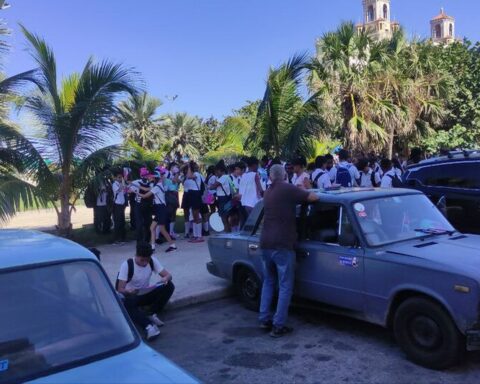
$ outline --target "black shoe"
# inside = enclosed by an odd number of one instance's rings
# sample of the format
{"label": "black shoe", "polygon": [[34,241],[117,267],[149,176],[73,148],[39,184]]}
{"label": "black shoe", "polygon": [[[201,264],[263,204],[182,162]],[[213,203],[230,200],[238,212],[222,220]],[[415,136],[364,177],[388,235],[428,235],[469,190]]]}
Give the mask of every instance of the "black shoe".
{"label": "black shoe", "polygon": [[270,336],[274,338],[279,338],[284,336],[293,332],[293,328],[285,326],[281,327],[277,327],[275,325],[270,333]]}
{"label": "black shoe", "polygon": [[268,320],[268,321],[261,322],[259,328],[266,331],[271,331],[273,327],[273,323],[272,320]]}

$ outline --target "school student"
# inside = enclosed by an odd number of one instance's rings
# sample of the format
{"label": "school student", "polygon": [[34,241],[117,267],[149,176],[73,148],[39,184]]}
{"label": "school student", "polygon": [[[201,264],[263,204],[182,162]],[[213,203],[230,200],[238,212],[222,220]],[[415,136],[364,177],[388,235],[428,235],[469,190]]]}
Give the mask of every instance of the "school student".
{"label": "school student", "polygon": [[318,156],[315,160],[315,169],[311,175],[311,179],[312,187],[322,189],[330,188],[332,184],[331,183],[330,176],[328,171],[326,167],[327,165],[327,160],[325,156]]}
{"label": "school student", "polygon": [[307,183],[309,179],[309,176],[305,169],[307,165],[306,159],[303,157],[296,157],[298,158],[294,159],[292,163],[294,172],[291,181],[292,184],[300,188],[305,189],[306,189]]}
{"label": "school student", "polygon": [[225,174],[228,172],[224,164],[218,164],[215,168],[216,174],[216,181],[210,188],[216,190],[217,201],[219,210],[219,214],[222,219],[225,228],[225,232],[229,233],[231,230],[230,224],[228,218],[230,212],[226,209],[229,203],[231,205],[232,196],[231,181],[229,175]]}
{"label": "school student", "polygon": [[188,241],[194,243],[199,243],[204,242],[203,236],[202,234],[203,230],[201,212],[203,204],[202,199],[202,195],[204,188],[204,180],[202,176],[199,172],[198,166],[195,162],[191,161],[188,166],[186,177],[189,182],[189,206],[192,211],[193,219],[193,238]]}
{"label": "school student", "polygon": [[169,245],[165,252],[173,252],[177,250],[177,247],[166,228],[168,221],[168,214],[165,196],[165,189],[163,180],[167,171],[163,168],[163,174],[156,170],[154,174],[155,180],[155,185],[145,194],[140,193],[140,195],[143,199],[147,199],[153,196],[153,210],[154,218],[150,227],[151,235],[150,237],[152,250],[155,250],[156,231],[157,225],[160,229],[160,233],[167,241]]}
{"label": "school student", "polygon": [[357,168],[350,161],[350,154],[347,150],[341,149],[338,154],[339,162],[337,166],[332,168],[330,172],[331,177],[333,182],[342,186],[343,187],[352,187],[357,185],[356,180],[360,179],[360,175]]}
{"label": "school student", "polygon": [[171,163],[169,166],[169,172],[164,179],[164,183],[166,196],[165,195],[166,200],[168,220],[168,225],[167,230],[169,230],[170,237],[175,240],[177,238],[177,234],[175,232],[176,215],[179,207],[179,187],[180,185],[179,170],[175,163]]}
{"label": "school student", "polygon": [[124,183],[123,175],[123,171],[115,171],[115,179],[112,185],[113,197],[113,211],[114,233],[114,243],[119,244],[124,244],[126,240],[125,217],[125,210],[127,202],[126,187]]}
{"label": "school student", "polygon": [[152,186],[153,186],[149,179],[151,177],[150,173],[146,167],[140,168],[140,179],[132,182],[129,188],[130,192],[135,194],[135,223],[137,234],[137,241],[141,242],[144,241],[149,242],[150,238],[150,228],[152,221],[152,209],[153,197],[143,198],[139,194],[144,194],[149,191]]}
{"label": "school student", "polygon": [[[148,243],[137,243],[135,258],[124,261],[121,265],[116,286],[117,291],[123,295],[123,302],[126,309],[132,320],[141,327],[145,329],[147,340],[151,340],[160,334],[158,327],[165,325],[158,317],[158,313],[165,307],[172,295],[175,288],[172,282],[172,276],[160,263],[155,257],[152,257],[152,249]],[[160,275],[160,283],[152,287],[150,284],[151,277],[153,273]],[[148,306],[150,313],[148,316],[141,308]]]}
{"label": "school student", "polygon": [[244,220],[246,219],[253,209],[257,203],[263,196],[263,189],[262,189],[260,177],[257,171],[258,171],[259,162],[257,158],[253,157],[247,158],[247,166],[248,170],[242,176],[239,187],[239,192],[241,204],[242,204]]}
{"label": "school student", "polygon": [[368,160],[364,159],[360,159],[357,164],[359,171],[360,177],[357,181],[358,186],[362,188],[375,188],[381,185],[381,178],[379,174],[370,168]]}
{"label": "school student", "polygon": [[401,182],[398,176],[397,172],[393,166],[392,161],[389,159],[382,159],[380,165],[383,172],[383,176],[381,180],[381,184],[380,187],[383,188],[394,188],[396,183]]}
{"label": "school student", "polygon": [[103,182],[98,190],[97,195],[96,204],[94,208],[94,226],[96,233],[101,234],[106,234],[110,233],[111,223],[111,219],[110,214],[108,208],[108,194],[106,185]]}

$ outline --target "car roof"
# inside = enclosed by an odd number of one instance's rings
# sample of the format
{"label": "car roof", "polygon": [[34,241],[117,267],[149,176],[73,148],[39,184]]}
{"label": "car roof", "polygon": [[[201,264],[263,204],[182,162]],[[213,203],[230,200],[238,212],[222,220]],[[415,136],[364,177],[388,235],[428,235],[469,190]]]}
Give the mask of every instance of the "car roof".
{"label": "car roof", "polygon": [[369,189],[363,188],[343,188],[338,190],[312,190],[312,192],[317,193],[320,199],[320,202],[329,203],[342,203],[344,204],[356,201],[377,198],[416,194],[423,194],[416,190],[397,188],[373,188]]}
{"label": "car roof", "polygon": [[97,260],[95,256],[87,249],[80,245],[71,241],[65,239],[41,232],[32,230],[6,229],[0,229],[0,269],[44,263],[52,262],[69,261],[81,259],[88,259]]}
{"label": "car roof", "polygon": [[464,151],[449,151],[448,155],[435,157],[421,161],[416,164],[412,164],[408,166],[409,170],[426,166],[435,165],[455,163],[459,162],[480,161],[480,150],[466,150]]}

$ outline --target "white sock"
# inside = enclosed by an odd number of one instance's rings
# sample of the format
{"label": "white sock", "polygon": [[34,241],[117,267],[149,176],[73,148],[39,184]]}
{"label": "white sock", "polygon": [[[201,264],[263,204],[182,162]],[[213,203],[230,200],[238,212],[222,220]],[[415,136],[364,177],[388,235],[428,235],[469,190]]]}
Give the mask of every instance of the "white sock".
{"label": "white sock", "polygon": [[156,228],[156,238],[157,240],[160,236],[160,229],[158,225]]}
{"label": "white sock", "polygon": [[202,237],[202,223],[198,223],[196,224],[195,225],[197,230],[197,234],[198,235],[194,236],[199,238]]}
{"label": "white sock", "polygon": [[209,230],[209,224],[208,222],[204,222],[203,225],[203,230],[208,232]]}
{"label": "white sock", "polygon": [[175,226],[175,222],[171,223],[170,222],[169,228],[170,226],[170,233],[173,234],[175,233],[175,229],[174,231]]}
{"label": "white sock", "polygon": [[185,234],[189,234],[190,232],[191,227],[191,223],[188,221],[186,222],[185,223]]}

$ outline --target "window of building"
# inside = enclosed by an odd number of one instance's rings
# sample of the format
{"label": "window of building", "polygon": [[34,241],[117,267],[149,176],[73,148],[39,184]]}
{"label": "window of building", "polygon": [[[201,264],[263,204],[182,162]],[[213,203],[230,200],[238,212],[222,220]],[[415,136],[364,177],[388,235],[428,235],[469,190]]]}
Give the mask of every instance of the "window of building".
{"label": "window of building", "polygon": [[383,18],[387,20],[388,20],[388,6],[385,4],[383,7]]}
{"label": "window of building", "polygon": [[452,37],[453,37],[453,24],[450,24],[449,27],[449,36]]}
{"label": "window of building", "polygon": [[439,39],[442,38],[442,29],[440,24],[437,24],[435,27],[435,37]]}
{"label": "window of building", "polygon": [[375,20],[374,9],[373,5],[371,5],[368,7],[367,18],[367,22],[370,22]]}

